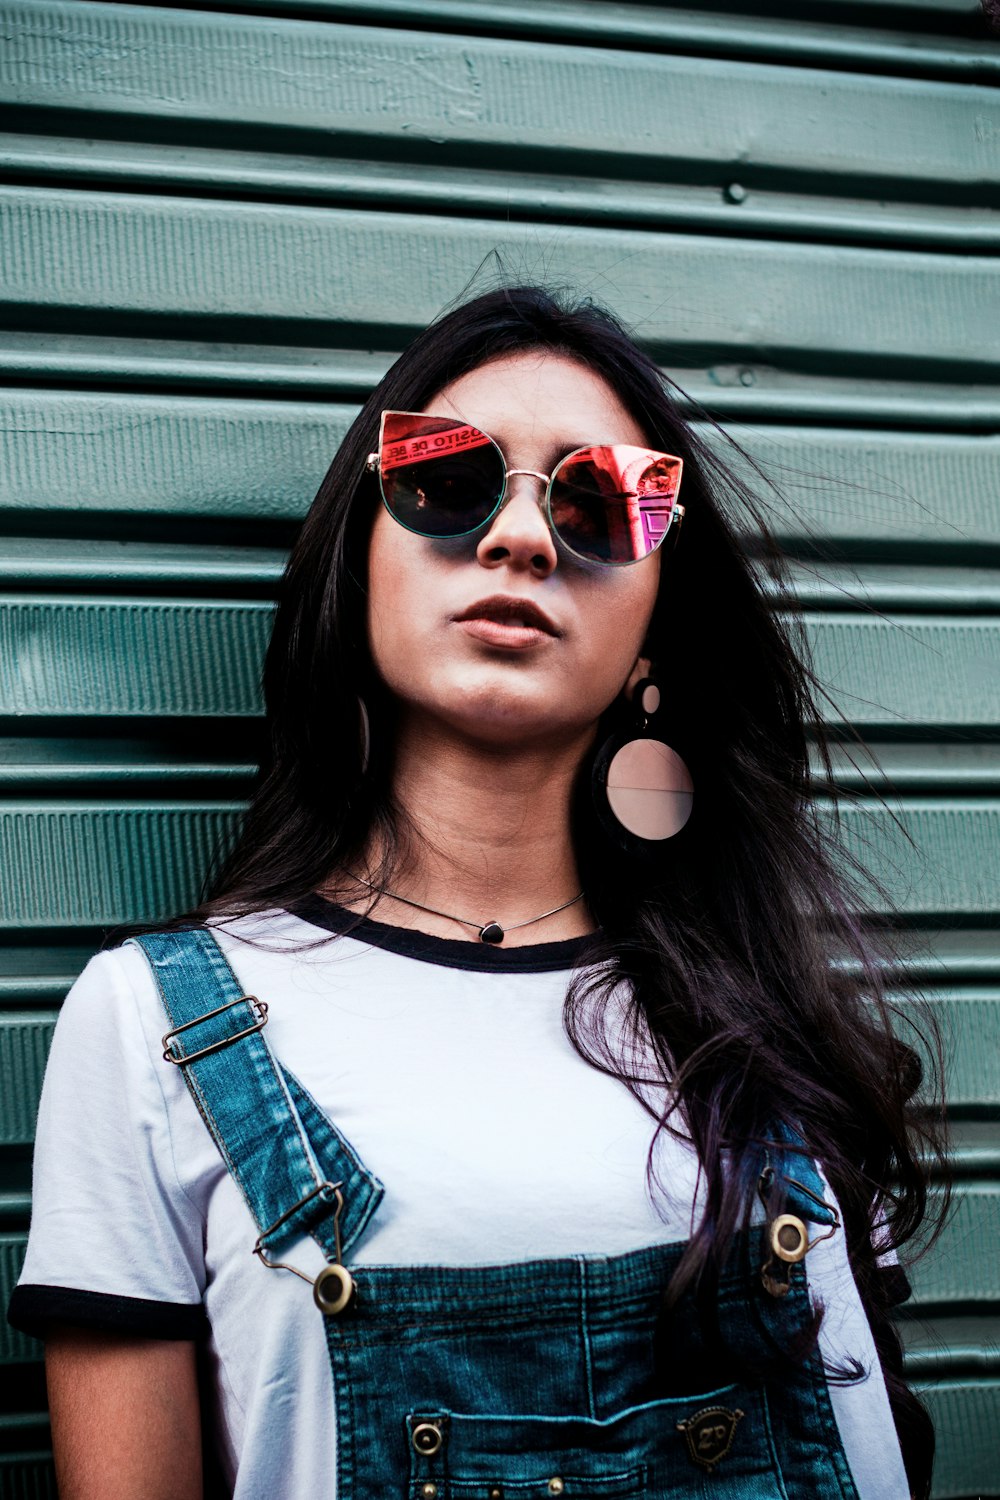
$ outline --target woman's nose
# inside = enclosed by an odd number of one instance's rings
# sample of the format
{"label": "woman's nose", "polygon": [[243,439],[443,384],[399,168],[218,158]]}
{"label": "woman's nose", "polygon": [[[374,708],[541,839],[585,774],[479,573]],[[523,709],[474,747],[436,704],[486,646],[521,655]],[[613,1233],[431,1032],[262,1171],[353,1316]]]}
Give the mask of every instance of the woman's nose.
{"label": "woman's nose", "polygon": [[553,537],[543,508],[544,480],[533,475],[519,475],[510,480],[508,491],[503,504],[477,546],[476,556],[481,566],[494,567],[505,564],[520,569],[529,570],[544,578],[555,569],[558,559]]}

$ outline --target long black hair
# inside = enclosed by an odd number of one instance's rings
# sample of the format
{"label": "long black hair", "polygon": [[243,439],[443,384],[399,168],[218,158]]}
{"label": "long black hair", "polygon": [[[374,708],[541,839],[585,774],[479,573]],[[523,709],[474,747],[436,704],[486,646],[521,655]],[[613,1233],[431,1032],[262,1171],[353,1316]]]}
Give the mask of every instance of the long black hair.
{"label": "long black hair", "polygon": [[[566,998],[564,1026],[582,1056],[622,1080],[648,1108],[633,1041],[667,1084],[678,1111],[657,1117],[663,1130],[682,1120],[702,1163],[705,1208],[675,1279],[675,1290],[711,1288],[727,1246],[748,1215],[748,1183],[759,1169],[759,1147],[781,1126],[798,1132],[837,1192],[854,1275],[875,1334],[914,1494],[928,1495],[934,1436],[928,1419],[902,1380],[899,1343],[891,1321],[891,1278],[880,1273],[879,1254],[907,1243],[928,1215],[926,1150],[941,1151],[927,1113],[918,1055],[894,1036],[884,953],[875,943],[871,895],[837,840],[837,819],[815,812],[809,743],[829,775],[822,690],[812,674],[799,624],[775,611],[773,581],[782,568],[760,502],[690,424],[675,389],[608,311],[535,287],[492,290],[446,313],[416,338],[373,391],[334,457],[300,533],[287,567],[264,673],[268,742],[257,788],[236,845],[219,868],[199,917],[287,906],[353,864],[369,846],[385,850],[381,879],[389,885],[409,832],[392,792],[393,702],[374,671],[366,633],[367,550],[379,492],[365,465],[383,408],[419,410],[446,384],[491,359],[522,350],[547,349],[576,358],[604,379],[641,426],[650,445],[685,459],[685,519],[677,551],[666,565],[646,644],[664,692],[671,739],[689,764],[696,784],[695,812],[684,832],[641,861],[612,846],[593,813],[586,765],[581,767],[573,830],[588,903],[601,927],[594,941],[595,965],[577,975]],[[631,995],[624,1026],[609,1034],[603,1023],[611,992]],[[371,755],[365,768],[358,709],[363,699],[371,722]],[[598,740],[614,729],[625,708],[617,701],[606,713]]]}

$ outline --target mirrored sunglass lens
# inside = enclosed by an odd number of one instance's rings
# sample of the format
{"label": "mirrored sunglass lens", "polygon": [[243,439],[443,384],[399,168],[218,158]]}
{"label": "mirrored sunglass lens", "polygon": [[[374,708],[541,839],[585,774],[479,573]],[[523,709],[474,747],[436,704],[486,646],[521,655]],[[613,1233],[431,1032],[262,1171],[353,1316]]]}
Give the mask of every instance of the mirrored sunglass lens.
{"label": "mirrored sunglass lens", "polygon": [[425,536],[456,537],[476,529],[488,518],[501,494],[504,480],[503,465],[499,452],[487,436],[474,427],[444,420],[392,414],[384,425],[380,465],[382,489],[389,511],[401,524]]}
{"label": "mirrored sunglass lens", "polygon": [[550,500],[553,527],[569,550],[589,560],[610,563],[635,562],[650,554],[660,544],[670,525],[680,483],[681,465],[677,458],[626,445],[585,448],[567,457],[553,473]]}

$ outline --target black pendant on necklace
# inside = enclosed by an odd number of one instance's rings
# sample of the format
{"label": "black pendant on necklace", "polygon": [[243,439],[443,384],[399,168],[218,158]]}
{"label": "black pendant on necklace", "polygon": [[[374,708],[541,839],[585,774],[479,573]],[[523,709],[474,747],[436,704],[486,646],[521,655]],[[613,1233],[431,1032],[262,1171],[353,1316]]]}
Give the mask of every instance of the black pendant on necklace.
{"label": "black pendant on necklace", "polygon": [[504,941],[505,933],[499,923],[494,920],[487,923],[480,929],[479,937],[482,942],[492,945],[499,945]]}

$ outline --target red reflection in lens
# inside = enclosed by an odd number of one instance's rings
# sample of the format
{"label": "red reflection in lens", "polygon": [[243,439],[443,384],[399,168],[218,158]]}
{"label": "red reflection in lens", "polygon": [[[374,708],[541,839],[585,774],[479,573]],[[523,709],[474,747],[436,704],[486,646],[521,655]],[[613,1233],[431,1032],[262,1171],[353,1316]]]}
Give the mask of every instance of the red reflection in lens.
{"label": "red reflection in lens", "polygon": [[387,508],[398,522],[419,534],[430,537],[457,537],[479,528],[495,510],[504,489],[504,463],[499,449],[486,433],[460,419],[391,411],[383,414],[380,454],[380,485]]}
{"label": "red reflection in lens", "polygon": [[606,445],[582,449],[568,456],[553,473],[552,496],[553,525],[570,549],[589,559],[616,562],[636,561],[650,554],[659,544],[670,527],[684,464],[677,457],[629,445]]}
{"label": "red reflection in lens", "polygon": [[444,458],[489,444],[492,440],[475,426],[451,420],[406,413],[386,413],[382,435],[381,466],[384,471],[437,458]]}

